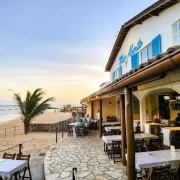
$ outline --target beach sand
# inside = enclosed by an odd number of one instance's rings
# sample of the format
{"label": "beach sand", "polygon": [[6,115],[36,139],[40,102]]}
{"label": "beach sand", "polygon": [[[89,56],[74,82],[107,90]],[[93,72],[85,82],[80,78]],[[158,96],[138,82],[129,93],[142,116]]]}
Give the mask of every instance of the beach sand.
{"label": "beach sand", "polygon": [[[22,143],[23,147],[22,152],[26,154],[28,154],[41,149],[46,148],[47,148],[55,143],[55,132],[53,133],[45,133],[47,132],[39,133],[35,133],[33,132],[26,135],[23,134],[23,124],[21,120],[17,119],[0,124],[0,140],[1,142],[0,151],[15,146]],[[34,123],[54,123],[65,120],[71,118],[71,113],[53,112],[47,112],[43,114],[42,114],[32,121]],[[10,153],[13,152],[18,153],[18,147],[8,151],[6,151]],[[0,157],[2,157],[3,152],[0,152]],[[61,137],[60,132],[58,138],[60,139]],[[5,135],[5,128],[6,130],[6,138]]]}

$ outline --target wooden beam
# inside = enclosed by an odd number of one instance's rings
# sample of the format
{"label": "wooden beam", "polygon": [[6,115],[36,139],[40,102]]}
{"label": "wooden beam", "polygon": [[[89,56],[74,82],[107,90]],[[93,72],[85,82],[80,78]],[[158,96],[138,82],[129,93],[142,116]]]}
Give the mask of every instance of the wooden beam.
{"label": "wooden beam", "polygon": [[94,108],[93,105],[94,107],[93,103],[94,104],[92,100],[91,103],[91,118],[94,119]]}
{"label": "wooden beam", "polygon": [[100,137],[102,137],[102,99],[100,99],[99,102],[100,107],[99,112],[100,114],[99,119],[100,117],[99,122],[99,127]]}
{"label": "wooden beam", "polygon": [[127,168],[128,180],[136,180],[135,165],[135,153],[134,140],[134,136],[133,119],[132,101],[132,90],[126,87],[125,90],[125,113],[126,127],[129,127],[127,128],[126,129],[127,147]]}
{"label": "wooden beam", "polygon": [[120,97],[120,111],[121,127],[121,139],[122,155],[122,163],[125,167],[126,165],[126,160],[125,156],[126,150],[126,133],[125,118],[125,98],[124,94],[121,94]]}

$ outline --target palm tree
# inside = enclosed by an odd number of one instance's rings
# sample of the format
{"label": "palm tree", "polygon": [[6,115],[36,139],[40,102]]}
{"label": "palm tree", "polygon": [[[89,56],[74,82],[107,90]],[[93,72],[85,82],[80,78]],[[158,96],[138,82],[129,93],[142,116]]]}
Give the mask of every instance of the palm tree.
{"label": "palm tree", "polygon": [[46,111],[46,110],[51,108],[51,106],[49,103],[49,102],[54,101],[54,97],[49,98],[45,100],[43,100],[43,96],[45,93],[41,88],[37,88],[32,94],[30,91],[27,91],[26,98],[23,102],[19,94],[14,93],[14,98],[16,103],[20,110],[20,112],[21,118],[24,124],[24,134],[27,134],[29,129],[30,121],[39,115]]}

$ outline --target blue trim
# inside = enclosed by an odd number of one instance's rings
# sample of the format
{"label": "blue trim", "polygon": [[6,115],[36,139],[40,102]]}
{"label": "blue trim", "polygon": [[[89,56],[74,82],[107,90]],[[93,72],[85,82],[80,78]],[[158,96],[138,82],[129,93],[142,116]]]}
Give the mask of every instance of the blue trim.
{"label": "blue trim", "polygon": [[161,44],[161,35],[160,34],[158,35],[153,39],[151,43],[152,45],[152,56],[154,57],[161,53],[162,53]]}
{"label": "blue trim", "polygon": [[133,69],[137,67],[138,65],[139,67],[139,53],[137,53],[132,56],[131,57],[131,68]]}

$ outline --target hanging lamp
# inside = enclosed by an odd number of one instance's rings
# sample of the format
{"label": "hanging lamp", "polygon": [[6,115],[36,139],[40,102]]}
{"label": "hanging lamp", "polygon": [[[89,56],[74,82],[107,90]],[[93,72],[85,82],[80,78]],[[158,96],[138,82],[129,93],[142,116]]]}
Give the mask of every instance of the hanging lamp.
{"label": "hanging lamp", "polygon": [[171,93],[169,95],[169,101],[172,102],[176,101],[176,96],[175,95],[172,91],[172,84],[171,86]]}

